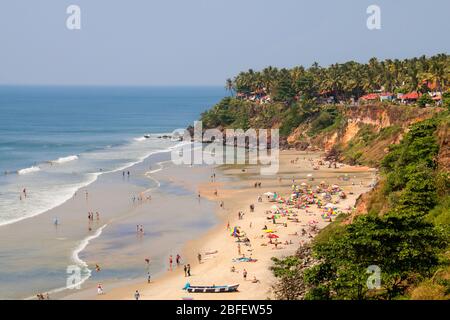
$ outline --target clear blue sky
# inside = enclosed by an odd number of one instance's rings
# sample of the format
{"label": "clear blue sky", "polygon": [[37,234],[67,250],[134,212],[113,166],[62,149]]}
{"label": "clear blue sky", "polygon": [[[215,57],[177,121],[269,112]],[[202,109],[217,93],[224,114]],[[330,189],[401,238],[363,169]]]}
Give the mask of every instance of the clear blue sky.
{"label": "clear blue sky", "polygon": [[[298,0],[0,0],[0,84],[62,84],[103,85],[222,85],[225,79],[250,68],[260,69],[266,66],[289,67],[296,65],[310,66],[315,60],[322,65],[350,60],[364,62],[373,56],[380,58],[401,58],[450,52],[450,44],[450,0],[312,0],[308,1]],[[371,31],[366,28],[366,9],[371,3],[381,6],[382,30]],[[66,28],[66,9],[71,3],[81,6],[81,31],[71,31]]]}

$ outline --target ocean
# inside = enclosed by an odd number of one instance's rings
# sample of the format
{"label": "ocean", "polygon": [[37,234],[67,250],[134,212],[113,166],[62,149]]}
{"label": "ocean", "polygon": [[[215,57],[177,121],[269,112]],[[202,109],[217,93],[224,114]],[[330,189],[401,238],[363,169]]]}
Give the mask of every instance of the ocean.
{"label": "ocean", "polygon": [[[159,138],[162,134],[169,133],[176,129],[185,128],[199,118],[201,113],[216,103],[226,94],[224,88],[218,87],[91,87],[1,86],[0,92],[0,226],[13,223],[42,213],[62,203],[73,196],[76,191],[94,181],[103,173],[124,169],[143,160],[151,154],[163,151],[173,147],[179,142]],[[23,201],[24,193],[25,189],[28,201]],[[151,138],[143,138],[148,133]]]}

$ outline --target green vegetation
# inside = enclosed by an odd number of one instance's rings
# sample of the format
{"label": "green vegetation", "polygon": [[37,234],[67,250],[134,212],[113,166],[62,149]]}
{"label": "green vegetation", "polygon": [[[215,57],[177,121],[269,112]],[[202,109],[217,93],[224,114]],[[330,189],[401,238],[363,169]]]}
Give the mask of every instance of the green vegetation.
{"label": "green vegetation", "polygon": [[[315,240],[312,247],[312,255],[318,263],[305,267],[300,260],[296,268],[291,265],[289,278],[275,273],[280,279],[279,287],[285,287],[287,283],[301,283],[295,297],[290,296],[289,299],[399,299],[407,297],[418,298],[433,297],[433,293],[438,300],[447,296],[450,292],[448,277],[450,270],[445,252],[448,247],[450,219],[449,178],[448,173],[439,171],[437,164],[439,145],[436,134],[438,127],[445,118],[440,116],[414,124],[399,145],[392,146],[389,153],[382,162],[383,179],[381,185],[374,192],[368,204],[368,214],[356,217],[352,223],[345,225],[340,222],[342,218],[338,219],[322,231]],[[368,287],[368,266],[377,266],[381,273],[381,287],[374,289]],[[361,143],[366,143],[376,137],[371,128],[368,127],[361,132]],[[381,137],[390,133],[380,132],[376,136]],[[283,298],[283,290],[278,290],[279,297]],[[283,265],[284,261],[277,261],[277,265]],[[412,295],[408,293],[413,288]]]}
{"label": "green vegetation", "polygon": [[[376,189],[363,196],[367,213],[354,217],[351,224],[343,214],[320,232],[311,246],[301,247],[295,256],[274,260],[273,271],[279,282],[275,289],[276,297],[283,299],[442,299],[450,298],[450,255],[447,251],[450,237],[450,184],[447,143],[449,117],[450,103],[450,91],[446,91],[450,82],[450,55],[441,54],[428,58],[424,56],[412,59],[379,61],[373,57],[366,65],[352,61],[323,68],[315,63],[310,68],[298,67],[290,69],[265,68],[261,71],[241,72],[236,78],[227,80],[226,87],[231,94],[201,116],[205,128],[279,128],[282,141],[297,141],[301,147],[310,145],[333,146],[328,156],[353,164],[362,164],[381,168],[381,179]],[[427,92],[434,91],[443,94],[442,109],[396,106],[391,102],[362,106],[352,103],[364,94],[380,91],[398,93],[416,91],[421,94],[416,106],[423,107],[436,104]],[[373,290],[367,286],[369,266],[379,266],[381,274],[381,287]]]}
{"label": "green vegetation", "polygon": [[251,69],[247,72],[242,72],[233,80],[232,85],[227,81],[227,88],[232,87],[236,92],[246,94],[263,91],[271,96],[277,101],[291,102],[297,96],[307,100],[324,96],[332,96],[339,100],[347,100],[353,97],[357,100],[362,95],[382,89],[393,93],[415,91],[424,92],[428,91],[427,84],[434,83],[438,92],[447,87],[450,81],[450,56],[442,53],[428,58],[424,56],[416,58],[401,60],[396,59],[380,61],[375,58],[370,59],[368,63],[364,64],[352,61],[341,64],[337,63],[325,68],[315,63],[307,69],[302,66],[295,67],[289,70],[269,67],[258,72]]}
{"label": "green vegetation", "polygon": [[434,102],[430,95],[426,93],[425,93],[417,100],[417,104],[421,107],[425,107],[434,104]]}

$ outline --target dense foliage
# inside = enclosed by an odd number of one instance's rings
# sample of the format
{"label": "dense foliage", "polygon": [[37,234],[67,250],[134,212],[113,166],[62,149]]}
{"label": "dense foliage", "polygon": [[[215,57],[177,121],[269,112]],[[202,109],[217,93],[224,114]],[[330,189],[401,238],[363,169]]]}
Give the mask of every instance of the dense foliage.
{"label": "dense foliage", "polygon": [[381,61],[375,58],[370,59],[368,63],[364,64],[353,61],[333,64],[328,67],[322,67],[315,63],[308,69],[301,66],[290,69],[279,69],[272,67],[268,67],[259,72],[251,69],[246,72],[242,72],[233,80],[227,79],[227,88],[241,93],[257,92],[262,90],[274,97],[275,101],[290,101],[297,95],[309,99],[326,94],[334,96],[340,100],[345,100],[353,97],[357,99],[366,93],[382,90],[394,93],[416,91],[427,91],[425,83],[435,83],[437,91],[442,91],[450,82],[450,56],[445,54],[439,54],[428,58],[424,56],[416,58],[401,60],[393,60],[389,59]]}
{"label": "dense foliage", "polygon": [[[319,263],[307,268],[300,267],[291,269],[289,278],[281,277],[280,288],[289,282],[302,281],[301,290],[295,298],[316,299],[392,299],[400,297],[405,294],[407,288],[421,280],[431,277],[441,263],[440,256],[448,244],[449,220],[448,209],[448,175],[443,177],[438,173],[436,159],[439,149],[436,134],[440,119],[433,118],[413,125],[400,144],[392,147],[382,164],[385,179],[382,196],[389,202],[389,211],[383,214],[373,213],[357,217],[350,225],[332,224],[332,231],[318,237],[313,247],[313,255]],[[376,266],[380,271],[381,286],[375,289],[368,286],[368,266]],[[439,193],[440,184],[444,185],[444,191]],[[283,265],[279,260],[277,265]]]}

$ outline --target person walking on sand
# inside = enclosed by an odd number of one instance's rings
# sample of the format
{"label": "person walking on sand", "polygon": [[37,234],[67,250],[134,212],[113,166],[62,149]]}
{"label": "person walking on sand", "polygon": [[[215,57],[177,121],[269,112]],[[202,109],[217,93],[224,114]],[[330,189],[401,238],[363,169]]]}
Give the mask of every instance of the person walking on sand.
{"label": "person walking on sand", "polygon": [[151,281],[151,276],[149,272],[148,271],[147,282],[149,285]]}
{"label": "person walking on sand", "polygon": [[188,266],[184,265],[184,272],[186,278],[187,276],[187,267]]}
{"label": "person walking on sand", "polygon": [[187,276],[190,277],[191,275],[191,268],[190,264],[187,264]]}
{"label": "person walking on sand", "polygon": [[173,259],[172,255],[170,255],[169,260],[169,268],[171,272],[172,270]]}
{"label": "person walking on sand", "polygon": [[135,299],[135,300],[139,300],[140,298],[140,294],[138,290],[136,290],[134,295]]}
{"label": "person walking on sand", "polygon": [[198,256],[198,261],[200,265],[202,262],[202,256],[199,252],[197,258]]}
{"label": "person walking on sand", "polygon": [[247,278],[247,271],[245,268],[243,271],[243,276],[245,282]]}
{"label": "person walking on sand", "polygon": [[176,256],[176,263],[178,267],[180,264],[181,257],[178,253]]}
{"label": "person walking on sand", "polygon": [[100,282],[97,287],[97,294],[99,295],[103,295],[104,293],[103,287],[102,286]]}

